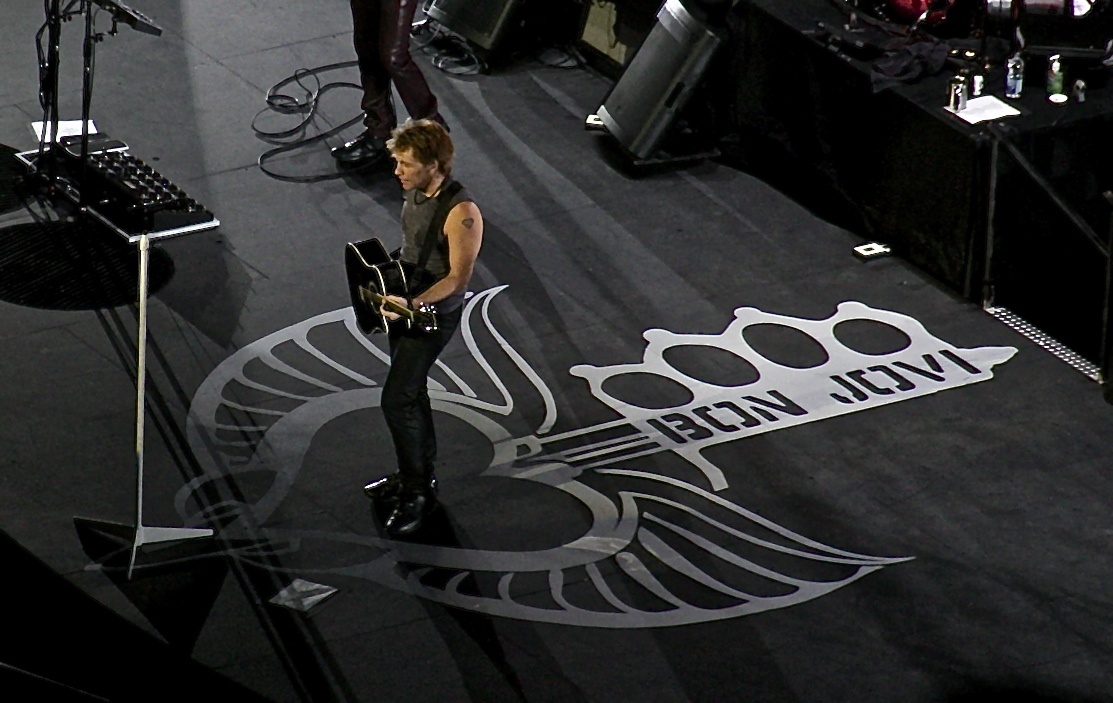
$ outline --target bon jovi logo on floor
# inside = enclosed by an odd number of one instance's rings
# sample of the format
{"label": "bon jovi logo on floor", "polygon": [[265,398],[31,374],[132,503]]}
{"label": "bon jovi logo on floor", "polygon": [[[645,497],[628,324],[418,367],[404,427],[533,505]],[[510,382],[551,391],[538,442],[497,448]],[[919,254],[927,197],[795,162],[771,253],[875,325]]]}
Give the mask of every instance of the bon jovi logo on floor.
{"label": "bon jovi logo on floor", "polygon": [[[934,336],[912,317],[854,302],[843,302],[829,319],[811,321],[741,307],[719,334],[685,334],[649,329],[640,362],[613,366],[574,365],[569,373],[586,380],[592,396],[610,409],[611,420],[567,428],[551,387],[493,324],[491,307],[502,287],[479,292],[468,301],[461,327],[467,356],[449,354],[430,380],[433,410],[453,416],[477,435],[470,455],[483,458],[468,485],[495,477],[526,481],[555,500],[516,517],[516,548],[464,546],[445,520],[446,539],[394,541],[365,530],[346,529],[286,507],[311,486],[338,482],[335,467],[308,460],[316,436],[332,423],[377,409],[388,356],[358,330],[350,308],[319,315],[258,340],[222,362],[197,389],[188,418],[189,441],[203,472],[183,489],[176,503],[191,522],[215,521],[227,546],[231,557],[298,575],[357,577],[446,604],[504,617],[591,627],[642,628],[720,620],[795,605],[837,590],[875,571],[913,557],[878,557],[837,548],[770,520],[743,504],[751,477],[746,474],[746,441],[728,464],[719,445],[985,381],[1018,351],[1011,347],[959,348]],[[350,464],[367,448],[342,446]],[[283,554],[297,551],[297,568],[284,566]],[[349,480],[354,505],[362,505],[354,478]],[[445,511],[463,514],[448,498]],[[446,457],[462,450],[444,445]]]}

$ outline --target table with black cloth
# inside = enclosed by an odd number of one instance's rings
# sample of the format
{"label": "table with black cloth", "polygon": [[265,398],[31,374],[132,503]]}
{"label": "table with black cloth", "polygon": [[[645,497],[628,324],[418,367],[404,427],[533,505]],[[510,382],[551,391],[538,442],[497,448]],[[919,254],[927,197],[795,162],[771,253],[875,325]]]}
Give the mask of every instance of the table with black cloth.
{"label": "table with black cloth", "polygon": [[[873,58],[840,50],[824,37],[819,25],[842,29],[848,18],[831,0],[742,0],[731,12],[728,65],[732,83],[729,117],[743,144],[773,146],[776,152],[818,174],[856,209],[868,237],[891,245],[895,251],[971,301],[981,302],[989,290],[994,304],[1006,307],[1097,364],[1101,343],[1107,257],[1103,251],[1110,229],[1110,209],[1102,194],[1113,188],[1113,82],[1106,83],[1108,70],[1085,69],[1089,85],[1084,102],[1049,103],[1044,80],[1046,57],[1029,57],[1022,98],[1005,101],[1022,112],[992,123],[969,124],[945,109],[953,68],[875,92],[871,78]],[[986,76],[985,93],[1004,99],[1004,70],[998,65]],[[1099,240],[1096,244],[1064,211],[1071,209]],[[1083,75],[1068,64],[1067,87]],[[1028,165],[1027,170],[1006,145],[1007,141]],[[1057,193],[1066,208],[1057,206],[1048,191]]]}

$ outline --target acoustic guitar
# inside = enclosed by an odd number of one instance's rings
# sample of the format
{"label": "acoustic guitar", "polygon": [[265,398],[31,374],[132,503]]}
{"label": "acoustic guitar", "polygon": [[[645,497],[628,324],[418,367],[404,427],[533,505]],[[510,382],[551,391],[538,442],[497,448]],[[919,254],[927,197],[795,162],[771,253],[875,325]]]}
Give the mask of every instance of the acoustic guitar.
{"label": "acoustic guitar", "polygon": [[[401,324],[407,329],[417,329],[424,332],[435,332],[438,326],[435,307],[430,305],[421,305],[416,311],[389,300],[386,296],[392,295],[408,299],[424,290],[432,283],[431,276],[417,275],[412,266],[394,259],[388,253],[379,239],[374,238],[347,244],[345,250],[345,267],[352,305],[359,328],[366,334],[377,332],[389,332],[393,325]],[[392,321],[381,313],[382,307],[402,317]]]}

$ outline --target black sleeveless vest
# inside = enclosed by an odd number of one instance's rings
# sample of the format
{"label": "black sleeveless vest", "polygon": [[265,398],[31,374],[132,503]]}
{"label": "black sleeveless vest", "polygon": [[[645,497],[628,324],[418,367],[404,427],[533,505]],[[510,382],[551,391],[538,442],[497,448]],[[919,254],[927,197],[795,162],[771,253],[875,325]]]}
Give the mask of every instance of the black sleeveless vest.
{"label": "black sleeveless vest", "polygon": [[[416,189],[405,192],[401,216],[403,237],[403,245],[398,258],[405,263],[416,264],[419,260],[424,238],[437,209],[439,201],[438,197],[428,197]],[[449,271],[449,249],[448,240],[443,234],[443,224],[437,234],[438,239],[433,247],[424,269],[436,280],[443,278]],[[447,312],[456,309],[463,301],[463,293],[450,297],[436,304],[438,311]],[[471,202],[472,198],[468,194],[466,188],[461,188],[452,199],[450,209],[461,202]],[[446,178],[439,190],[443,193],[452,180]]]}

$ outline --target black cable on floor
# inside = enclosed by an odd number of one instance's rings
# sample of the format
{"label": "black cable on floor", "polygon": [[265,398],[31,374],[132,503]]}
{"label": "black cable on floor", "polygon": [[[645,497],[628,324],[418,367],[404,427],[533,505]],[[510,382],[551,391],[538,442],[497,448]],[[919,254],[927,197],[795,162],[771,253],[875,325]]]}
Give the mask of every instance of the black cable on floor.
{"label": "black cable on floor", "polygon": [[423,24],[422,31],[428,31],[431,26],[433,35],[420,46],[423,53],[430,57],[431,64],[440,71],[453,75],[478,75],[487,71],[487,66],[466,39],[433,20],[428,20]]}
{"label": "black cable on floor", "polygon": [[[300,68],[291,75],[275,84],[267,91],[266,106],[253,117],[250,127],[258,138],[274,143],[305,133],[306,129],[316,116],[322,96],[330,90],[338,88],[351,88],[362,90],[361,84],[344,81],[336,81],[322,85],[318,76],[322,73],[358,66],[358,61],[351,60],[310,68]],[[267,150],[258,157],[257,164],[264,173],[276,179],[292,182],[309,183],[340,178],[359,170],[349,169],[343,172],[297,176],[282,174],[268,168],[266,163],[278,156],[324,140],[360,122],[364,118],[361,113],[330,129],[310,137],[302,138]],[[267,131],[258,126],[259,118],[267,113],[292,114],[303,114],[302,119],[292,128],[276,131]],[[281,92],[293,83],[304,91],[304,96],[300,98]],[[311,78],[314,85],[307,85],[306,81]]]}
{"label": "black cable on floor", "polygon": [[571,46],[550,46],[541,49],[534,58],[545,67],[566,69],[583,68],[588,64],[578,50]]}

